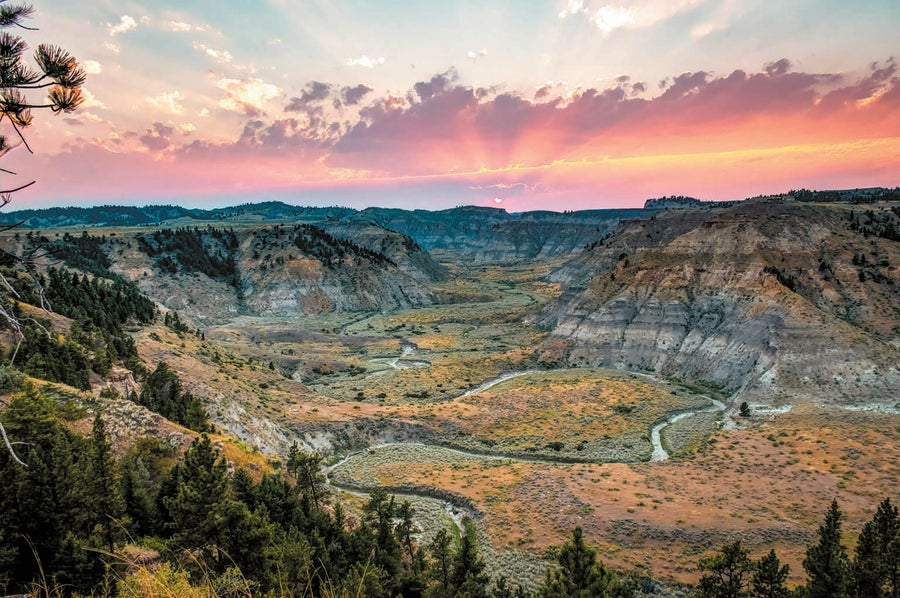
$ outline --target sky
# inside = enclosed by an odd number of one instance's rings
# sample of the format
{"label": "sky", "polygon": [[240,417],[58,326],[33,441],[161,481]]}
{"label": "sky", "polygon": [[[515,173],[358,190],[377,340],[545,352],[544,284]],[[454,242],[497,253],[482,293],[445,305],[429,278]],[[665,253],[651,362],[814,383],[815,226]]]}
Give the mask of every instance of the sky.
{"label": "sky", "polygon": [[153,2],[34,0],[33,31],[15,29],[31,47],[50,41],[70,51],[88,73],[82,106],[71,115],[36,111],[34,123],[24,131],[34,155],[19,147],[1,157],[3,190],[35,179],[36,184],[14,195],[12,209],[73,205],[170,203],[193,207],[215,207],[275,199],[298,205],[381,206],[438,209],[468,204],[502,207],[510,211],[633,207],[654,196],[689,195],[705,200],[737,199],[799,188],[826,189],[900,185],[900,3],[896,0],[547,0],[354,0],[158,0]]}

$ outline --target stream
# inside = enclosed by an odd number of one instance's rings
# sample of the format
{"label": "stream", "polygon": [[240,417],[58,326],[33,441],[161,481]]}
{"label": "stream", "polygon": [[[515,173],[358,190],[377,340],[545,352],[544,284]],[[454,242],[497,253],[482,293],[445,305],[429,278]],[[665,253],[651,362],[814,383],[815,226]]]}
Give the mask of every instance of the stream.
{"label": "stream", "polygon": [[654,426],[651,431],[651,442],[653,446],[653,451],[651,457],[651,462],[657,462],[667,460],[670,454],[663,448],[661,440],[661,432],[663,428],[680,420],[699,413],[706,413],[720,411],[724,411],[726,408],[725,404],[717,400],[709,398],[712,404],[705,406],[696,408],[670,415],[663,421]]}
{"label": "stream", "polygon": [[389,372],[418,367],[429,367],[432,363],[422,360],[413,360],[405,359],[415,353],[417,346],[413,343],[404,340],[400,342],[402,347],[400,354],[396,357],[388,358],[375,358],[369,361],[376,363],[383,363],[389,367],[386,369],[378,370],[367,375],[366,379],[383,375]]}
{"label": "stream", "polygon": [[540,370],[524,370],[522,371],[512,372],[500,375],[500,376],[486,380],[479,385],[450,400],[467,397],[474,395],[487,390],[501,383],[522,376],[540,372]]}

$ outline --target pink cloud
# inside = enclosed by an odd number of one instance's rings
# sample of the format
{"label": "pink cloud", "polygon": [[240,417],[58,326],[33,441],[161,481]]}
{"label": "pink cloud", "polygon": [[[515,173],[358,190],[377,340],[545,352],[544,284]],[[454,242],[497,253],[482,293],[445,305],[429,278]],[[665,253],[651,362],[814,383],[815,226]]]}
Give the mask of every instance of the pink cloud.
{"label": "pink cloud", "polygon": [[[853,78],[841,73],[797,73],[786,59],[764,65],[758,72],[734,71],[723,75],[703,71],[684,73],[667,79],[656,97],[646,97],[646,86],[623,75],[611,89],[570,89],[550,83],[533,95],[462,84],[453,69],[414,84],[405,94],[378,94],[368,85],[342,86],[313,80],[285,105],[283,114],[267,115],[265,107],[282,96],[279,88],[257,79],[219,79],[218,84],[226,96],[221,106],[246,117],[242,130],[233,139],[212,141],[193,134],[188,140],[173,123],[154,123],[141,133],[122,133],[115,140],[76,140],[41,178],[64,192],[127,196],[132,193],[211,193],[258,188],[346,190],[409,185],[439,185],[444,198],[450,188],[468,199],[490,201],[504,193],[516,196],[516,202],[598,201],[604,197],[619,204],[661,194],[686,193],[717,199],[802,186],[896,184],[896,167],[900,162],[900,79],[894,59],[871,65],[864,76]],[[162,95],[152,99],[179,107],[180,97]]]}

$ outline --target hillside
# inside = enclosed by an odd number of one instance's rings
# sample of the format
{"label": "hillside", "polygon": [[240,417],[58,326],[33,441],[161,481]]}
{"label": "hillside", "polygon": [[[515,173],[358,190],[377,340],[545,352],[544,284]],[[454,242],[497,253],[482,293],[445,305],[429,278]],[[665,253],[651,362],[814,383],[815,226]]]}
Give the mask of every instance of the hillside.
{"label": "hillside", "polygon": [[[425,283],[443,278],[445,271],[407,237],[370,225],[344,225],[333,235],[314,225],[241,224],[237,229],[211,226],[99,230],[97,235],[53,236],[3,237],[9,249],[45,243],[68,265],[104,276],[119,276],[135,282],[147,296],[169,309],[178,310],[202,323],[240,314],[254,315],[264,312],[271,315],[314,314],[336,311],[382,311],[434,303],[434,296]],[[350,239],[359,238],[361,245]]]}
{"label": "hillside", "polygon": [[755,201],[722,208],[686,208],[662,212],[651,218],[623,223],[614,234],[553,272],[549,279],[560,284],[565,293],[554,303],[543,308],[534,320],[553,329],[548,343],[559,345],[567,363],[611,366],[706,382],[729,392],[740,391],[741,399],[769,403],[787,403],[801,398],[846,403],[866,403],[900,395],[900,373],[896,368],[900,331],[900,309],[896,300],[900,286],[900,247],[890,236],[898,215],[881,207],[875,211],[847,206]]}

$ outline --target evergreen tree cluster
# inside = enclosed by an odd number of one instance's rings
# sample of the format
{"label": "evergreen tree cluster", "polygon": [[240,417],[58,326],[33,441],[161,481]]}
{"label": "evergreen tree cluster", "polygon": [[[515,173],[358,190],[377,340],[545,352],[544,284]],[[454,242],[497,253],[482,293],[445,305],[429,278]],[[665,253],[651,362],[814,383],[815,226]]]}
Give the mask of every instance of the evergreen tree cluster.
{"label": "evergreen tree cluster", "polygon": [[188,272],[199,272],[216,279],[224,281],[236,288],[241,287],[235,260],[235,253],[238,247],[238,240],[232,229],[218,229],[211,227],[201,228],[187,228],[162,229],[149,234],[138,237],[138,243],[141,250],[149,256],[156,259],[157,266],[164,271],[173,274],[183,271]]}
{"label": "evergreen tree cluster", "polygon": [[[40,280],[46,301],[55,312],[75,321],[62,342],[40,322],[28,320],[24,327],[25,339],[16,358],[24,363],[23,370],[36,377],[69,384],[82,389],[88,388],[89,369],[105,376],[115,362],[121,360],[130,364],[137,361],[137,351],[133,340],[124,330],[129,323],[148,324],[154,320],[157,311],[154,303],[141,294],[136,285],[121,279],[106,281],[52,268]],[[39,299],[28,296],[27,301],[37,304]]]}
{"label": "evergreen tree cluster", "polygon": [[66,232],[60,239],[48,240],[45,245],[49,254],[53,257],[61,260],[68,266],[93,275],[111,279],[118,279],[109,269],[112,264],[107,254],[105,247],[107,240],[106,235],[96,236],[90,235],[84,230],[80,236],[74,236]]}
{"label": "evergreen tree cluster", "polygon": [[[90,373],[92,365],[87,349],[79,341],[84,341],[84,336],[76,329],[74,334],[64,337],[50,330],[48,322],[28,319],[23,328],[24,339],[16,356],[16,363],[20,363],[23,372],[36,378],[66,384],[82,390],[88,390],[90,386]],[[106,353],[97,356],[102,363],[106,358]]]}
{"label": "evergreen tree cluster", "polygon": [[182,321],[180,316],[176,310],[171,312],[166,312],[164,316],[164,325],[171,329],[173,331],[180,335],[192,332],[192,329],[186,323]]}
{"label": "evergreen tree cluster", "polygon": [[155,370],[146,376],[143,382],[140,394],[132,400],[174,422],[198,432],[208,432],[212,431],[208,413],[200,399],[184,389],[180,380],[175,372],[164,362],[160,362]]}
{"label": "evergreen tree cluster", "polygon": [[106,438],[103,420],[96,416],[92,436],[85,438],[70,432],[58,416],[53,403],[31,388],[11,399],[4,413],[7,432],[21,442],[16,451],[27,467],[15,463],[7,452],[0,453],[0,523],[0,593],[27,590],[26,583],[40,579],[42,567],[48,583],[66,588],[66,592],[88,594],[100,585],[105,568],[100,554],[122,540],[120,528],[125,506],[118,488],[116,465]]}
{"label": "evergreen tree cluster", "polygon": [[[144,295],[134,283],[118,279],[107,281],[71,273],[64,269],[58,270],[51,268],[43,285],[46,297],[53,311],[78,322],[89,323],[112,338],[118,343],[124,342],[124,329],[131,323],[145,325],[153,322],[157,314],[157,309],[154,303]],[[122,351],[123,356],[134,354]]]}
{"label": "evergreen tree cluster", "polygon": [[790,571],[788,565],[782,565],[773,549],[758,561],[751,560],[748,550],[738,541],[727,545],[714,555],[700,561],[700,569],[706,572],[698,583],[698,595],[702,598],[900,598],[900,518],[897,507],[887,498],[879,506],[872,520],[866,523],[858,539],[853,559],[850,559],[842,540],[841,523],[844,517],[836,500],[832,502],[818,531],[818,541],[807,548],[803,566],[807,574],[807,585],[791,590],[785,585]]}
{"label": "evergreen tree cluster", "polygon": [[293,244],[306,255],[317,259],[329,268],[334,268],[345,260],[348,256],[370,262],[379,265],[397,265],[383,254],[358,245],[349,240],[334,237],[321,228],[308,224],[299,224],[294,227]]}
{"label": "evergreen tree cluster", "polygon": [[860,216],[855,211],[851,213],[850,220],[850,229],[861,234],[865,237],[874,236],[894,241],[900,241],[900,207],[895,206],[890,210],[867,210]]}
{"label": "evergreen tree cluster", "polygon": [[840,202],[857,204],[872,203],[880,201],[900,201],[900,188],[865,188],[863,189],[831,190],[813,190],[805,189],[791,190],[787,193],[795,200],[802,202],[828,202],[835,203]]}

